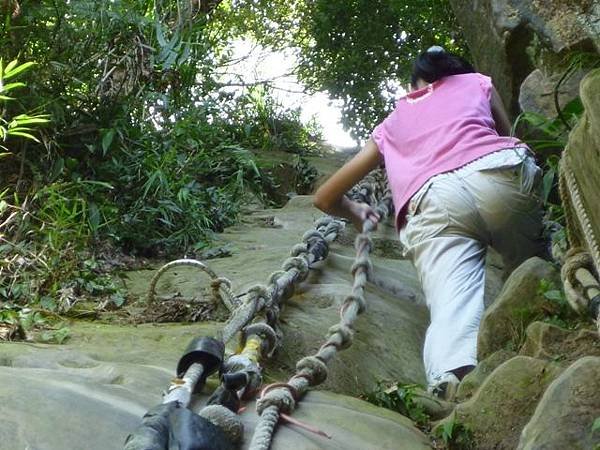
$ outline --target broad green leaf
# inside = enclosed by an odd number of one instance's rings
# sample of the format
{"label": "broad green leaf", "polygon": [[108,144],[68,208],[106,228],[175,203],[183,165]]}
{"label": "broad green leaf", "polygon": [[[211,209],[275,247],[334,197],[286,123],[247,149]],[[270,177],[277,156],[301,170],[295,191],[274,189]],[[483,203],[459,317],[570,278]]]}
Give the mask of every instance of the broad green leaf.
{"label": "broad green leaf", "polygon": [[4,72],[4,79],[8,79],[13,77],[21,73],[36,64],[35,62],[28,62],[14,68],[13,70]]}
{"label": "broad green leaf", "polygon": [[11,130],[8,134],[11,135],[13,135],[25,137],[39,143],[40,141],[34,136],[28,133],[26,133],[18,131],[15,132]]}
{"label": "broad green leaf", "polygon": [[115,135],[115,130],[113,129],[108,129],[104,134],[102,140],[102,145],[103,153],[105,156],[112,143],[113,139]]}
{"label": "broad green leaf", "polygon": [[18,63],[18,60],[13,60],[6,66],[5,70],[6,72],[10,72]]}
{"label": "broad green leaf", "polygon": [[596,431],[600,431],[600,417],[597,417],[594,421],[591,429],[592,433],[595,433]]}
{"label": "broad green leaf", "polygon": [[14,83],[9,83],[4,85],[0,85],[0,92],[7,92],[13,89],[26,86],[26,84],[22,82],[12,82]]}

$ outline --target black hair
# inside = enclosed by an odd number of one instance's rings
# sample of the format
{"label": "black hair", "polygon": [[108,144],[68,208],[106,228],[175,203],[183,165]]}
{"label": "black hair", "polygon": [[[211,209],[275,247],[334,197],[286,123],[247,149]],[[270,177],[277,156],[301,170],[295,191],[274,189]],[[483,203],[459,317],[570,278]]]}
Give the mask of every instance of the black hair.
{"label": "black hair", "polygon": [[474,67],[467,61],[463,58],[455,54],[443,50],[439,47],[435,50],[431,50],[421,53],[414,62],[411,77],[411,83],[415,88],[419,78],[429,83],[432,83],[446,76],[475,72]]}

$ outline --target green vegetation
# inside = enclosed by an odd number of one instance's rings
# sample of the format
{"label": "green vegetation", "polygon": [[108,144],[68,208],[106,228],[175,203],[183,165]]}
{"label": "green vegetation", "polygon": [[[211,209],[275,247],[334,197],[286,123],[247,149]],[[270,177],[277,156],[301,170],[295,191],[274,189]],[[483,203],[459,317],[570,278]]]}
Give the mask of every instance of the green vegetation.
{"label": "green vegetation", "polygon": [[469,428],[458,420],[454,412],[450,417],[444,420],[441,425],[437,426],[434,431],[435,435],[442,440],[449,450],[470,450],[476,448],[474,443],[472,433]]}
{"label": "green vegetation", "polygon": [[417,426],[424,428],[429,427],[430,418],[425,412],[424,407],[414,399],[418,396],[418,392],[423,392],[423,387],[415,384],[403,384],[397,383],[390,386],[386,383],[379,381],[374,391],[365,395],[365,400],[376,405],[398,412],[414,421]]}
{"label": "green vegetation", "polygon": [[565,329],[574,329],[581,325],[581,319],[574,311],[567,301],[563,290],[550,281],[542,279],[538,289],[538,294],[543,296],[547,301],[544,305],[543,309],[545,314],[542,320]]}
{"label": "green vegetation", "polygon": [[[564,72],[554,87],[553,94],[557,117],[549,118],[535,112],[524,112],[519,115],[513,124],[512,135],[519,129],[519,135],[539,157],[543,161],[544,175],[542,185],[542,196],[549,220],[555,221],[564,226],[564,212],[558,193],[558,166],[561,154],[567,143],[568,135],[580,118],[583,112],[583,106],[579,97],[577,97],[561,108],[559,104],[558,96],[562,84],[581,69],[589,69],[599,64],[596,54],[581,52],[576,52],[568,57]],[[563,242],[566,238],[563,230],[553,238]]]}
{"label": "green vegetation", "polygon": [[366,136],[370,127],[390,109],[393,86],[408,79],[410,59],[433,42],[458,50],[463,46],[447,2],[382,0],[378,2],[229,0],[199,2],[134,0],[58,2],[8,2],[0,8],[0,172],[6,175],[0,179],[0,300],[12,305],[41,304],[51,310],[62,311],[61,294],[72,288],[74,295],[116,296],[115,304],[123,302],[98,269],[88,270],[103,252],[115,250],[149,256],[189,253],[208,247],[215,233],[236,222],[246,201],[270,203],[278,184],[273,174],[266,170],[264,154],[274,150],[293,153],[290,164],[296,192],[310,193],[317,174],[304,157],[319,150],[319,130],[312,124],[301,124],[298,110],[285,109],[274,100],[271,80],[246,85],[224,80],[221,74],[238,61],[233,57],[235,39],[248,39],[267,49],[292,51],[299,62],[293,72],[312,90],[328,90],[332,98],[343,100],[346,124],[356,136]]}

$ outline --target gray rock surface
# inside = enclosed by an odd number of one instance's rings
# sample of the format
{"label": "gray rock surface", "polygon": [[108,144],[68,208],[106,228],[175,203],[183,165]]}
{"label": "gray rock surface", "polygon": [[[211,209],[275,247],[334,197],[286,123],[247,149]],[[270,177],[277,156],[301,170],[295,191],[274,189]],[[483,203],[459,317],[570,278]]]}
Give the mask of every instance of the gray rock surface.
{"label": "gray rock surface", "polygon": [[[20,343],[2,344],[0,363],[0,403],[15,405],[3,413],[3,422],[0,426],[0,449],[11,450],[25,448],[45,450],[122,448],[125,437],[137,426],[146,410],[160,402],[162,391],[168,386],[179,356],[191,338],[200,335],[215,335],[223,323],[116,325],[80,322],[71,324],[72,336],[66,345],[55,346]],[[357,396],[373,389],[379,379],[385,379],[409,383],[424,383],[421,349],[428,316],[426,308],[418,303],[421,295],[412,266],[407,262],[394,259],[396,234],[391,224],[382,224],[376,236],[380,250],[374,258],[374,276],[366,291],[368,311],[359,318],[353,346],[342,352],[330,367],[328,380],[320,388]],[[351,398],[317,392],[309,394],[294,416],[333,435],[331,442],[290,425],[280,426],[273,449],[356,448],[397,448],[399,442],[408,449],[428,448],[429,440],[404,417]],[[266,365],[265,383],[285,380],[292,374],[299,359],[314,352],[322,343],[329,327],[339,320],[339,307],[350,290],[351,282],[350,268],[353,262],[352,233],[348,233],[331,248],[329,260],[317,264],[282,310],[281,320],[284,336],[281,348]],[[241,223],[220,236],[230,244],[232,256],[207,262],[218,274],[230,278],[234,293],[241,293],[257,283],[265,283],[270,273],[280,269],[291,248],[322,214],[312,207],[312,197],[294,197],[284,209],[248,213]],[[159,283],[158,294],[167,297],[177,294],[187,297],[202,296],[208,285],[208,277],[190,268],[174,268]],[[142,270],[126,274],[122,281],[132,297],[144,297],[154,271]],[[243,415],[249,430],[256,418],[251,406]]]}
{"label": "gray rock surface", "polygon": [[566,370],[549,386],[539,403],[532,418],[523,430],[517,450],[556,450],[571,449],[575,450],[596,449],[600,443],[600,431],[592,431],[593,422],[600,416],[600,357],[585,357],[574,363]]}
{"label": "gray rock surface", "polygon": [[441,427],[446,423],[452,420],[465,426],[470,430],[472,439],[476,444],[476,450],[514,450],[519,442],[520,432],[533,414],[538,400],[552,380],[563,370],[557,364],[523,356],[518,356],[508,360],[495,369],[487,378],[471,399],[457,406],[452,416],[438,423],[437,427]]}
{"label": "gray rock surface", "polygon": [[585,49],[600,52],[600,5],[597,1],[549,0],[545,1],[515,0],[450,0],[451,4],[461,25],[476,66],[479,71],[491,75],[505,103],[515,116],[518,110],[519,87],[525,78],[537,67],[547,66],[549,63],[559,65],[562,57],[567,52]]}
{"label": "gray rock surface", "polygon": [[527,325],[543,314],[542,307],[545,301],[544,297],[539,291],[541,279],[559,284],[559,275],[557,269],[550,263],[539,258],[535,257],[526,261],[510,275],[498,297],[492,305],[488,308],[483,317],[478,338],[478,353],[480,361],[492,353],[501,349],[518,350],[524,338]]}
{"label": "gray rock surface", "polygon": [[550,359],[565,364],[570,364],[580,358],[587,356],[600,356],[600,341],[597,330],[593,327],[588,329],[569,330],[547,323],[537,321],[530,324],[527,328],[525,342],[519,353],[523,355],[534,357],[540,359]]}
{"label": "gray rock surface", "polygon": [[[35,345],[12,343],[2,345],[3,360],[0,369],[0,401],[3,406],[3,419],[0,428],[0,449],[63,450],[77,449],[98,450],[121,449],[127,435],[134,430],[147,410],[161,401],[161,394],[172,378],[174,361],[190,336],[199,332],[198,326],[181,325],[141,326],[134,330],[122,327],[80,324],[74,327],[73,343],[65,346]],[[395,449],[398,442],[405,443],[406,449],[415,450],[430,448],[428,439],[403,416],[356,399],[325,392],[310,392],[299,405],[294,417],[326,432],[332,436],[331,441],[288,424],[280,425],[272,449],[303,449],[370,448]],[[257,420],[254,405],[250,403],[242,415],[247,433],[243,448],[247,448],[253,427]],[[216,386],[216,380],[212,380],[204,391],[208,394]],[[197,411],[207,397],[202,395],[194,405]],[[208,332],[211,325],[201,331]]]}
{"label": "gray rock surface", "polygon": [[[530,73],[523,82],[520,88],[519,99],[519,105],[522,111],[540,114],[548,118],[552,118],[557,117],[558,113],[555,106],[554,99],[554,91],[563,73],[550,74],[544,73],[541,69],[537,69]],[[566,79],[560,86],[558,92],[559,107],[562,109],[571,101],[579,95],[579,85],[585,73],[584,71],[579,71]]]}

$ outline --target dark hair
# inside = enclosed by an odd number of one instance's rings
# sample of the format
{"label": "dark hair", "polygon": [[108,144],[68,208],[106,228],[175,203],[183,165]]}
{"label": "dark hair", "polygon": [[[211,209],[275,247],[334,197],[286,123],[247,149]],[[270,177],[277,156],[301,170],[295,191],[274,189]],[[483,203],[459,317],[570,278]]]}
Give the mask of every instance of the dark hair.
{"label": "dark hair", "polygon": [[411,83],[415,88],[419,78],[429,83],[432,83],[446,76],[475,72],[474,67],[463,58],[455,54],[444,51],[441,47],[432,47],[430,50],[422,53],[418,56],[413,65],[413,70],[411,76]]}

